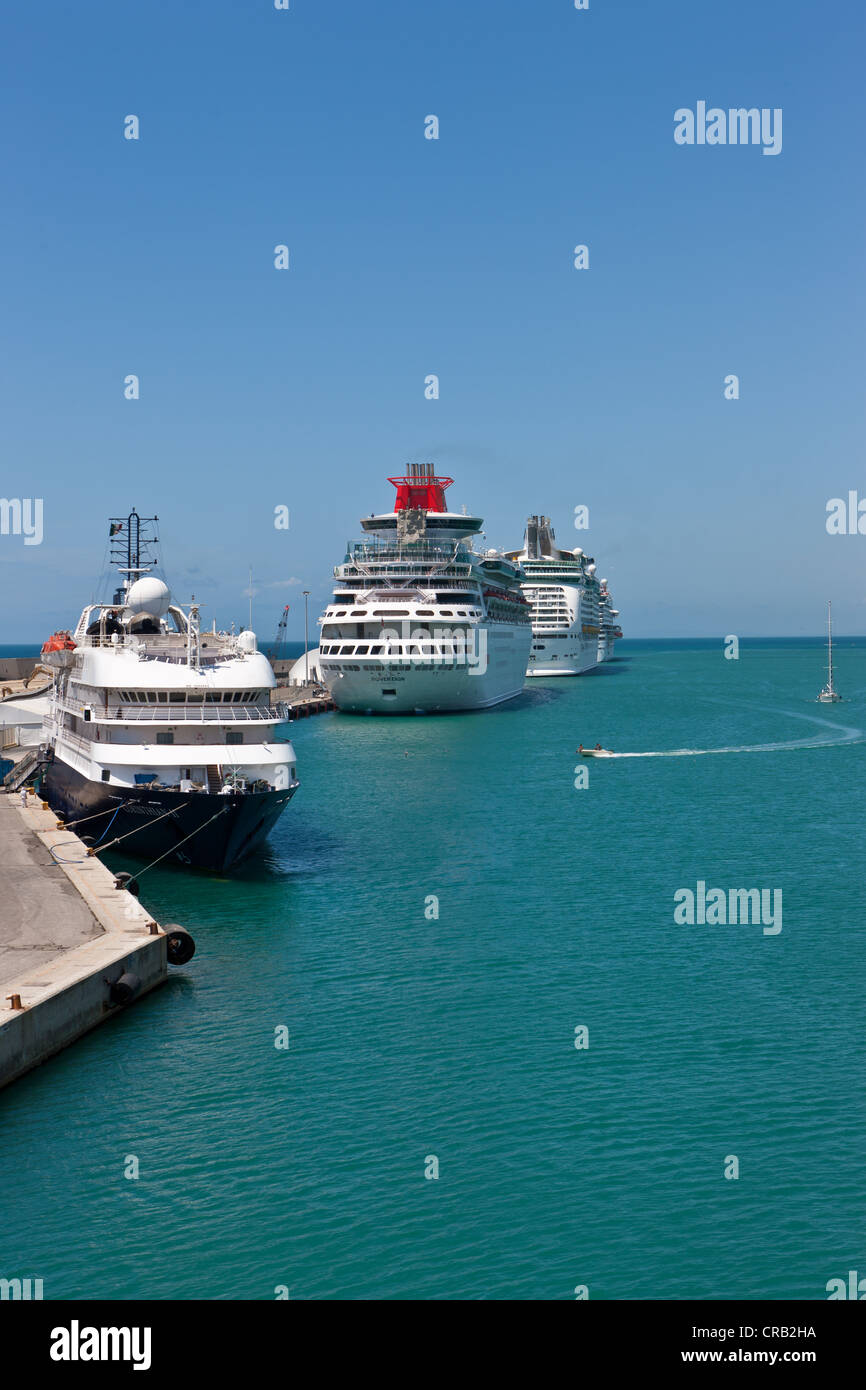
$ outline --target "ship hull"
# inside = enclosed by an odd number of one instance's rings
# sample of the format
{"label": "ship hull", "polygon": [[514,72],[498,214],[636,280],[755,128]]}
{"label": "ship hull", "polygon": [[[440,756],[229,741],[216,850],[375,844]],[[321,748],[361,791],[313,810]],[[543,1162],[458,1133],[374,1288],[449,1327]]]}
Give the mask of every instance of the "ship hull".
{"label": "ship hull", "polygon": [[321,662],[323,673],[337,708],[343,712],[363,714],[423,714],[468,712],[487,709],[515,698],[524,688],[530,635],[528,625],[503,625],[501,629],[487,629],[487,653],[485,670],[465,664],[417,660],[365,662],[356,658],[351,661]]}
{"label": "ship hull", "polygon": [[223,873],[242,861],[264,841],[297,788],[293,787],[259,793],[216,795],[202,792],[190,794],[142,787],[122,791],[90,780],[56,755],[42,777],[41,792],[57,815],[71,822],[93,817],[75,831],[102,845],[128,834],[118,848],[138,859],[152,860],[164,855],[166,860]]}
{"label": "ship hull", "polygon": [[595,637],[588,639],[577,633],[570,633],[563,639],[535,635],[526,676],[533,677],[577,676],[595,669],[598,664],[598,642]]}

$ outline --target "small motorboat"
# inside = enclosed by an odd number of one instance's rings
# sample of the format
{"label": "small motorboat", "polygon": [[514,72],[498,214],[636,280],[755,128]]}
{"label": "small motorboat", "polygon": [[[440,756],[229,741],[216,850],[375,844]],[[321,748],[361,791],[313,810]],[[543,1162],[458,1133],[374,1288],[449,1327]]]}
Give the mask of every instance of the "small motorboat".
{"label": "small motorboat", "polygon": [[605,749],[598,745],[591,749],[583,747],[581,744],[577,751],[578,755],[585,758],[592,757],[612,757],[616,755],[610,750]]}

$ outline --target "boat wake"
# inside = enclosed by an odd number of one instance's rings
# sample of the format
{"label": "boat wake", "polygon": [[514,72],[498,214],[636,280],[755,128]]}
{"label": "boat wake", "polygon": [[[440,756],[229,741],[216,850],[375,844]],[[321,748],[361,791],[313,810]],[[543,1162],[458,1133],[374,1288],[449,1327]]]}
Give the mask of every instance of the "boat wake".
{"label": "boat wake", "polygon": [[835,724],[832,721],[796,712],[779,710],[772,712],[781,714],[832,730],[835,736],[821,738],[816,735],[787,741],[704,749],[691,748],[638,752],[610,752],[608,756],[618,758],[686,757],[723,754],[762,753],[836,746],[863,742],[866,734],[863,729]]}

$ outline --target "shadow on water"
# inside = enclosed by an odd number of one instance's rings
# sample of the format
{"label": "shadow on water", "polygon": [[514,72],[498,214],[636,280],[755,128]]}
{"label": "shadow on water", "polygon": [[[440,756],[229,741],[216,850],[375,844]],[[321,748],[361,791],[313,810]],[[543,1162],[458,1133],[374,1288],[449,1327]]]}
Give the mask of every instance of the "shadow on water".
{"label": "shadow on water", "polygon": [[[344,841],[333,834],[329,826],[306,817],[296,817],[288,844],[283,846],[273,840],[276,828],[268,839],[228,873],[211,870],[166,859],[156,866],[162,890],[171,880],[183,885],[195,881],[208,885],[231,884],[278,884],[309,875],[320,876],[330,870],[337,872],[345,847]],[[106,866],[114,874],[124,871],[131,873],[138,882],[142,894],[146,896],[148,891],[147,860],[135,858],[131,853],[123,854],[112,852],[101,857]]]}

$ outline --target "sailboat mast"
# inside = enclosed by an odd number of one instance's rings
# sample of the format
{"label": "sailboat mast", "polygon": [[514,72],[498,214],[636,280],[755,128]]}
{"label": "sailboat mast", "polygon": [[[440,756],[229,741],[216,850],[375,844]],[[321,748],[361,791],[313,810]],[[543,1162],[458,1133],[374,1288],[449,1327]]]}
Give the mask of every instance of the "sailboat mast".
{"label": "sailboat mast", "polygon": [[828,601],[828,684],[832,693],[833,685],[832,645],[832,633],[831,612],[832,606],[831,601]]}

